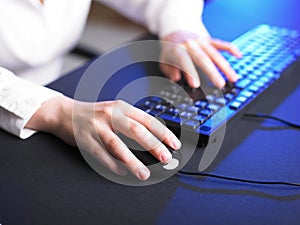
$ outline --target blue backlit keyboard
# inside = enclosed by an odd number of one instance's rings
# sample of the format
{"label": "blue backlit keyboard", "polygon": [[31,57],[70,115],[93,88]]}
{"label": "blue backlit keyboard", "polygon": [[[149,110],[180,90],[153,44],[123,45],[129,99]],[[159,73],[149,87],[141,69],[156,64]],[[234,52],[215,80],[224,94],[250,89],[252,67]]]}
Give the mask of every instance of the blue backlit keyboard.
{"label": "blue backlit keyboard", "polygon": [[186,129],[194,132],[199,133],[200,137],[208,137],[227,121],[232,118],[242,109],[251,102],[281,76],[283,71],[292,63],[298,59],[300,55],[300,37],[297,31],[266,25],[260,25],[247,32],[232,42],[241,50],[244,58],[238,59],[224,52],[224,57],[229,61],[233,69],[237,72],[239,79],[236,83],[227,83],[223,90],[217,90],[213,88],[203,91],[202,87],[198,89],[191,89],[183,83],[179,85],[188,93],[189,97],[182,95],[181,90],[177,85],[171,85],[160,92],[158,96],[148,97],[143,99],[136,104],[137,107],[158,118],[163,119],[170,128],[176,131],[176,129]]}

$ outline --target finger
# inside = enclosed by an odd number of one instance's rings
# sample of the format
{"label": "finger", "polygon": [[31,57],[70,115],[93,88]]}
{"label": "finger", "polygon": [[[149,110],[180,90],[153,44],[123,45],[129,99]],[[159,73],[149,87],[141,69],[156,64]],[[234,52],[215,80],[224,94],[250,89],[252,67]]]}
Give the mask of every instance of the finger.
{"label": "finger", "polygon": [[175,82],[178,82],[181,78],[180,70],[177,68],[168,64],[164,63],[160,63],[160,68],[161,70],[165,75],[167,77],[171,80]]}
{"label": "finger", "polygon": [[109,152],[124,164],[132,174],[136,176],[138,179],[142,180],[146,180],[150,177],[150,172],[146,166],[139,160],[136,157],[127,147],[120,139],[115,133],[108,129],[106,131],[102,133],[101,138],[102,136],[101,141],[102,141],[107,151]]}
{"label": "finger", "polygon": [[236,73],[232,68],[228,61],[221,55],[221,53],[212,46],[210,45],[202,44],[202,47],[203,49],[211,59],[214,63],[224,74],[228,79],[231,82],[236,82],[238,78],[237,74]]}
{"label": "finger", "polygon": [[241,58],[242,56],[242,54],[238,48],[234,45],[228,42],[223,41],[218,39],[210,39],[211,46],[212,44],[216,49],[229,52],[230,53],[238,58]]}
{"label": "finger", "polygon": [[187,46],[190,52],[190,54],[195,64],[201,68],[203,72],[212,82],[215,86],[219,88],[223,88],[225,86],[225,82],[223,78],[219,72],[218,71],[215,65],[205,51],[201,48],[199,43],[198,42],[194,40],[190,40],[190,41],[186,43]]}
{"label": "finger", "polygon": [[186,49],[182,46],[180,45],[176,45],[175,47],[174,45],[173,53],[176,60],[174,65],[182,71],[184,72],[185,78],[189,86],[190,86],[193,88],[198,88],[200,85],[200,81],[198,73],[190,56]]}
{"label": "finger", "polygon": [[127,174],[127,170],[126,169],[122,164],[118,163],[116,159],[110,154],[108,153],[102,145],[97,139],[100,139],[97,137],[95,138],[88,138],[86,143],[84,149],[88,149],[88,151],[94,158],[108,169],[117,174],[121,176],[125,176]]}
{"label": "finger", "polygon": [[164,163],[168,163],[172,158],[170,151],[166,148],[164,144],[157,139],[150,131],[141,124],[138,122],[128,117],[126,118],[124,117],[119,119],[117,123],[118,129],[119,131],[137,142],[147,150],[156,158],[160,161]]}
{"label": "finger", "polygon": [[137,107],[130,106],[129,110],[124,111],[124,114],[130,118],[138,122],[148,129],[151,133],[161,141],[171,147],[175,150],[179,149],[181,146],[181,144],[177,137],[164,125],[158,120],[140,109],[136,108]]}

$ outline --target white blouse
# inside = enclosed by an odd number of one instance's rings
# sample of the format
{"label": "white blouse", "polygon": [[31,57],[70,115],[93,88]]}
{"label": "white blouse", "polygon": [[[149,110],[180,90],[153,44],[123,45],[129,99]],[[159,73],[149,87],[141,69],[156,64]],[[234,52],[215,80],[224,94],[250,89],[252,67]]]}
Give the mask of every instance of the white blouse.
{"label": "white blouse", "polygon": [[[42,86],[58,78],[61,65],[61,57],[76,45],[83,31],[91,4],[91,0],[45,0],[43,5],[37,0],[0,0],[0,128],[5,130],[24,139],[35,133],[36,131],[23,128],[42,103],[55,96],[62,94]],[[143,24],[152,32],[161,37],[179,30],[191,31],[200,35],[205,31],[201,18],[203,7],[203,0],[97,0],[113,8],[134,21]]]}

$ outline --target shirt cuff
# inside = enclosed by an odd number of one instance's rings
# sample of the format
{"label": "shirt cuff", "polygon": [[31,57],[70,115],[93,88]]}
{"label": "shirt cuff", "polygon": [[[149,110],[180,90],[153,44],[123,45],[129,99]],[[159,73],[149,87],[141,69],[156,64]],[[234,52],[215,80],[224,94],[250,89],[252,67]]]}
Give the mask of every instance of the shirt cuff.
{"label": "shirt cuff", "polygon": [[26,129],[25,126],[30,119],[43,103],[51,98],[63,95],[58,92],[45,87],[34,84],[20,78],[16,76],[11,72],[5,69],[0,67],[0,127],[8,132],[13,134],[23,139],[27,138],[34,134],[36,131],[30,129]]}

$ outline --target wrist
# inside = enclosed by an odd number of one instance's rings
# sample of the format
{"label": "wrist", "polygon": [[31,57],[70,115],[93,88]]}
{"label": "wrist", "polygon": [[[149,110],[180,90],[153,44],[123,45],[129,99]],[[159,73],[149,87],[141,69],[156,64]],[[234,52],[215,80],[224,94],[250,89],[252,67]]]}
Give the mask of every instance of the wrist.
{"label": "wrist", "polygon": [[47,132],[53,134],[58,131],[59,125],[60,127],[66,115],[72,116],[72,100],[64,96],[57,96],[59,97],[54,97],[48,100],[41,105],[41,106],[35,113],[28,122],[25,127],[39,131]]}

